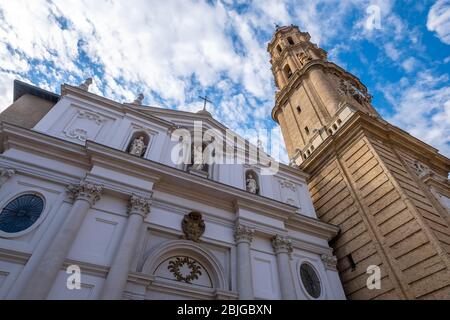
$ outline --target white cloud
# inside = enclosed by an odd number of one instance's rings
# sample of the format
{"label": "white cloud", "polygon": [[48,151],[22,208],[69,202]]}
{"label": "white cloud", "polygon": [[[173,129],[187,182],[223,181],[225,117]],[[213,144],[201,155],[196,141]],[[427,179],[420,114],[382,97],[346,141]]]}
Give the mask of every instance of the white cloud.
{"label": "white cloud", "polygon": [[402,67],[405,71],[409,73],[414,71],[418,64],[418,62],[414,57],[410,57],[406,59],[401,63]]}
{"label": "white cloud", "polygon": [[397,83],[384,87],[385,95],[394,108],[394,115],[386,117],[386,120],[400,127],[420,139],[439,149],[442,154],[450,156],[450,86],[446,85],[449,80],[448,75],[436,75],[428,70],[427,71],[418,73],[413,82],[404,78]]}
{"label": "white cloud", "polygon": [[[181,1],[115,0],[94,1],[82,0],[16,0],[0,2],[0,110],[12,101],[12,78],[35,79],[36,84],[55,91],[62,82],[77,83],[90,76],[94,77],[93,92],[121,101],[132,101],[140,91],[145,95],[145,103],[153,105],[173,106],[182,110],[197,111],[203,106],[196,99],[199,93],[213,90],[219,105],[207,107],[215,118],[234,130],[275,125],[270,119],[270,112],[274,102],[274,87],[266,45],[267,40],[260,34],[271,35],[275,24],[298,24],[302,30],[310,33],[314,42],[324,46],[331,44],[330,58],[339,63],[339,52],[357,50],[358,40],[369,40],[376,44],[385,43],[384,52],[396,63],[400,70],[411,72],[416,70],[419,62],[411,56],[405,60],[400,59],[405,51],[398,43],[406,38],[420,48],[420,39],[393,10],[393,0],[330,0],[318,1],[296,0],[263,0],[252,3],[240,0],[223,0],[211,1],[185,0]],[[364,28],[366,9],[370,5],[379,5],[382,15],[382,29],[369,32]],[[432,25],[433,30],[442,34],[443,26],[442,10],[433,9],[438,5],[449,1],[438,1],[430,11],[429,18],[435,15],[439,17]],[[361,15],[353,25],[347,24],[354,13]],[[353,42],[349,48],[348,38]],[[237,3],[244,9],[237,9]]]}
{"label": "white cloud", "polygon": [[450,0],[437,0],[431,8],[428,14],[427,27],[428,30],[436,33],[438,38],[443,42],[450,45]]}

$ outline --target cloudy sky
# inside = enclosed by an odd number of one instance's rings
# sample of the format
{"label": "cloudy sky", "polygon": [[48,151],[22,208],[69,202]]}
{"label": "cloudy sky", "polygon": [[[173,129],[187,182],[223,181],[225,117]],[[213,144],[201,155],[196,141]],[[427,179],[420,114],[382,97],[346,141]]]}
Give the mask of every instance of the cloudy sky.
{"label": "cloudy sky", "polygon": [[[399,1],[387,0],[319,0],[259,0],[255,1],[233,0],[206,1],[202,0],[94,0],[0,0],[0,111],[12,102],[12,79],[19,79],[58,93],[61,83],[78,84],[88,77],[94,77],[93,92],[119,101],[130,102],[141,92],[145,95],[144,104],[161,107],[192,111],[201,110],[202,103],[197,96],[206,94],[215,103],[208,107],[214,117],[239,133],[251,128],[272,128],[277,125],[270,118],[275,89],[266,46],[274,31],[274,24],[285,25],[293,23],[311,34],[313,41],[328,51],[330,59],[358,76],[374,96],[374,105],[386,119],[436,147],[446,156],[450,156],[450,0]],[[371,24],[376,28],[367,28],[367,21],[373,17],[374,8],[379,10],[379,24]]]}

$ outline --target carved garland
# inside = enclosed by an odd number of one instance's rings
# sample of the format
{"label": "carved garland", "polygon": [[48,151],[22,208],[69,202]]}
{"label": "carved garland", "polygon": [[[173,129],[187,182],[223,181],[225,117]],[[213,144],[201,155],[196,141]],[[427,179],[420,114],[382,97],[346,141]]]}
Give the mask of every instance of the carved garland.
{"label": "carved garland", "polygon": [[[201,266],[197,265],[195,260],[191,259],[187,257],[176,257],[175,260],[169,261],[168,270],[173,274],[177,281],[183,281],[187,283],[191,283],[194,280],[198,279],[201,274],[202,274],[201,270]],[[185,264],[190,270],[190,274],[186,276],[183,275],[180,270]]]}

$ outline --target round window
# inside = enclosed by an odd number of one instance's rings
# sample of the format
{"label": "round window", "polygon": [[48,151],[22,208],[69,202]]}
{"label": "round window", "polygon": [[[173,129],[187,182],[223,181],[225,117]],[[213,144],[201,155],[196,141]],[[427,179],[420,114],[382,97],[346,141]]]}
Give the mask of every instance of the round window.
{"label": "round window", "polygon": [[312,266],[306,263],[303,263],[300,268],[300,274],[302,283],[305,289],[310,296],[316,299],[320,297],[321,293],[321,286],[319,278]]}
{"label": "round window", "polygon": [[16,233],[25,230],[34,224],[40,216],[44,207],[44,202],[42,198],[34,194],[26,194],[18,197],[9,202],[3,209],[0,214],[0,231],[11,233]]}

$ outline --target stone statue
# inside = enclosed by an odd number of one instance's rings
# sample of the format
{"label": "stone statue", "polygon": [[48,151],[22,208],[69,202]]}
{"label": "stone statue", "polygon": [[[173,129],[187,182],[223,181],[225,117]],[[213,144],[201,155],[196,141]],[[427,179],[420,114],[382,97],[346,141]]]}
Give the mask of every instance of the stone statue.
{"label": "stone statue", "polygon": [[83,90],[88,91],[89,87],[93,82],[93,79],[91,78],[87,78],[83,83],[79,85],[79,89],[80,88]]}
{"label": "stone statue", "polygon": [[128,153],[141,157],[146,147],[143,136],[138,136],[140,137],[135,138],[132,143],[130,149]]}
{"label": "stone statue", "polygon": [[255,194],[257,194],[258,188],[257,181],[253,178],[253,174],[250,173],[248,176],[248,178],[246,180],[246,188],[248,192]]}
{"label": "stone statue", "polygon": [[144,99],[144,96],[141,92],[136,98],[132,104],[135,105],[142,105],[142,103]]}
{"label": "stone statue", "polygon": [[192,169],[196,170],[200,170],[200,171],[204,170],[205,166],[203,156],[203,149],[201,145],[198,145],[194,147],[193,156],[193,160]]}

